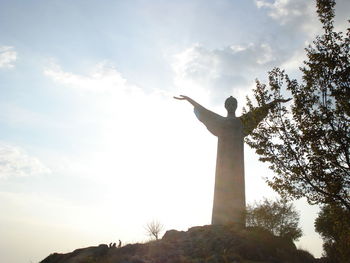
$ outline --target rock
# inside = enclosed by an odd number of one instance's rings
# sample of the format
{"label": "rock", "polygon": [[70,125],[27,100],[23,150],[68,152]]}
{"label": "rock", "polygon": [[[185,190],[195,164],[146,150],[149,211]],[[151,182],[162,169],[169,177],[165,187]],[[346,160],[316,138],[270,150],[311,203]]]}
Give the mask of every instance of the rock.
{"label": "rock", "polygon": [[180,240],[184,237],[185,233],[184,231],[170,230],[169,230],[163,235],[162,240],[171,241],[176,241]]}
{"label": "rock", "polygon": [[107,254],[109,246],[108,248],[108,245],[104,244],[100,244],[98,247],[93,249],[93,256],[98,257],[100,257],[106,254]]}

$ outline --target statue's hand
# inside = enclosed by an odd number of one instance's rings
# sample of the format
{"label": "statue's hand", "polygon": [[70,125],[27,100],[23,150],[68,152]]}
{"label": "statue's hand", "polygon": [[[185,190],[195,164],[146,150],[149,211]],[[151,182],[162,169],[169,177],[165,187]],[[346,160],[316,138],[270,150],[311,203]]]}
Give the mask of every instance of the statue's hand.
{"label": "statue's hand", "polygon": [[273,102],[278,103],[282,103],[280,102],[284,103],[289,101],[293,99],[291,98],[287,98],[289,99],[277,99]]}
{"label": "statue's hand", "polygon": [[195,101],[189,97],[184,95],[179,95],[179,97],[174,96],[173,98],[179,100],[185,100],[187,101],[195,107],[200,107],[198,106],[203,107]]}
{"label": "statue's hand", "polygon": [[280,103],[284,103],[289,101],[293,99],[291,98],[287,98],[289,99],[277,99],[269,103],[268,106],[269,108],[273,108],[277,106],[279,102]]}
{"label": "statue's hand", "polygon": [[174,99],[181,100],[187,100],[190,98],[184,95],[179,95],[179,97],[173,96]]}

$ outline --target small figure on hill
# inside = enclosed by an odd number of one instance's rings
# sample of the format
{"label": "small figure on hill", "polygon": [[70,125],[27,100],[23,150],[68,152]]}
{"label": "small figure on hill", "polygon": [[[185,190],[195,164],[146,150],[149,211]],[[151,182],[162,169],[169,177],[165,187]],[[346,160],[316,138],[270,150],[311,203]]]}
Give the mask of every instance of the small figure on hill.
{"label": "small figure on hill", "polygon": [[118,248],[121,248],[122,244],[121,240],[119,240]]}

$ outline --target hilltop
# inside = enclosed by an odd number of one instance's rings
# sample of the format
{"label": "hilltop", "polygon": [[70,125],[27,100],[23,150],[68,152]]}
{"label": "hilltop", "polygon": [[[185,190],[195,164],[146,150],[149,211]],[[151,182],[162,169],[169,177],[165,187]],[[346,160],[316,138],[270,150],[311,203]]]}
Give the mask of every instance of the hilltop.
{"label": "hilltop", "polygon": [[98,246],[78,249],[70,253],[65,254],[53,253],[40,263],[283,263],[308,263],[319,262],[309,253],[302,250],[298,250],[292,241],[283,239],[275,236],[265,230],[257,228],[252,228],[238,229],[232,226],[224,226],[209,225],[205,226],[193,227],[186,231],[168,230],[161,239],[142,244],[129,244],[120,248],[113,247],[111,248],[104,244]]}

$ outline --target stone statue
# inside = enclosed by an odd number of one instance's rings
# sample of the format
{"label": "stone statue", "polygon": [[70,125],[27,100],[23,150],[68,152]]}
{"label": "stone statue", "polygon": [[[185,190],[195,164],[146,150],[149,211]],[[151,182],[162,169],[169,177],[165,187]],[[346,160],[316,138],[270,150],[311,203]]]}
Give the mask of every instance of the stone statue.
{"label": "stone statue", "polygon": [[173,97],[179,100],[186,100],[194,106],[194,112],[196,116],[218,140],[216,167],[215,182],[214,198],[212,216],[212,224],[221,225],[233,223],[241,226],[245,225],[244,213],[245,209],[245,193],[244,170],[244,137],[250,134],[254,129],[266,116],[271,108],[272,108],[280,102],[286,102],[290,100],[276,100],[255,109],[237,118],[235,114],[237,106],[237,100],[232,96],[225,100],[225,107],[228,113],[226,117],[221,116],[207,109],[192,99],[181,94],[180,97]]}

